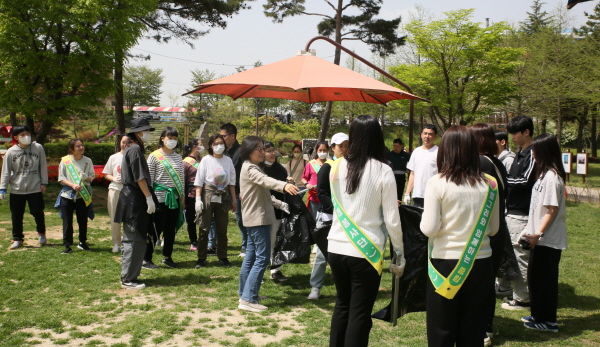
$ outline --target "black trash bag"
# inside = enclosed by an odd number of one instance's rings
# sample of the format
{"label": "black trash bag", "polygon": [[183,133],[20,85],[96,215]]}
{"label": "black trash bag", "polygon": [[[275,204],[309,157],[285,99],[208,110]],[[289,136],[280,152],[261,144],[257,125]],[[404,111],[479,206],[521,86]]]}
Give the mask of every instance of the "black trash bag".
{"label": "black trash bag", "polygon": [[308,264],[310,261],[311,248],[310,231],[315,228],[315,221],[300,197],[297,195],[294,196],[286,195],[286,202],[289,204],[290,214],[283,214],[282,223],[278,231],[275,246],[273,252],[274,253],[272,266],[277,267],[287,263],[293,263]]}
{"label": "black trash bag", "polygon": [[[426,311],[426,288],[428,279],[427,266],[428,238],[420,230],[420,225],[423,209],[412,206],[401,205],[399,208],[403,235],[404,249],[404,253],[406,264],[403,276],[400,279],[400,290],[398,300],[398,318],[406,314],[412,312],[422,312]],[[372,315],[373,318],[391,322],[393,297],[389,304],[383,309]]]}

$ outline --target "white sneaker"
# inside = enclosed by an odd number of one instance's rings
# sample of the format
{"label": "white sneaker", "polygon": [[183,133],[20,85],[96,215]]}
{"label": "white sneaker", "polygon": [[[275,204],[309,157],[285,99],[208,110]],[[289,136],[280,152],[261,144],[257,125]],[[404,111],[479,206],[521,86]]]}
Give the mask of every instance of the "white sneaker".
{"label": "white sneaker", "polygon": [[131,281],[129,282],[121,282],[122,286],[122,288],[127,289],[131,289],[138,290],[143,289],[146,287],[144,283],[143,283]]}
{"label": "white sneaker", "polygon": [[314,287],[311,290],[311,291],[307,298],[310,300],[318,300],[320,296],[320,288]]}
{"label": "white sneaker", "polygon": [[118,244],[114,244],[113,248],[112,249],[112,253],[116,253],[120,252],[120,246]]}
{"label": "white sneaker", "polygon": [[269,308],[265,306],[258,303],[251,303],[241,300],[238,306],[239,309],[254,312],[260,312],[264,311],[268,309]]}
{"label": "white sneaker", "polygon": [[492,341],[490,337],[486,337],[485,339],[484,337],[484,347],[488,347],[492,346]]}
{"label": "white sneaker", "polygon": [[21,241],[14,241],[9,248],[9,250],[12,250],[17,249],[23,246],[23,242]]}
{"label": "white sneaker", "polygon": [[38,232],[39,241],[40,245],[43,245],[47,243],[47,239],[45,235],[46,234],[39,234]]}
{"label": "white sneaker", "polygon": [[[267,299],[267,297],[265,296],[259,295],[258,298],[259,301]],[[240,297],[238,301],[239,301],[240,304],[243,301],[241,297]]]}
{"label": "white sneaker", "polygon": [[243,251],[237,256],[244,258],[246,256],[246,252],[244,251]]}

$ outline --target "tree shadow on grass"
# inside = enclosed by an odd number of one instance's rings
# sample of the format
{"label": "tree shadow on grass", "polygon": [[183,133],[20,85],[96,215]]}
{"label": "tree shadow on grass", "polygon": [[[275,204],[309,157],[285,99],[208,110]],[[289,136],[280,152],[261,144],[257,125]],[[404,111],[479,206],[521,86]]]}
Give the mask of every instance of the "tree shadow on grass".
{"label": "tree shadow on grass", "polygon": [[[228,276],[215,276],[211,277],[207,274],[199,274],[188,273],[184,274],[178,275],[173,274],[169,275],[162,275],[152,278],[143,279],[143,281],[147,286],[156,287],[172,287],[192,285],[217,285],[233,281],[232,278]],[[161,270],[153,270],[157,272]]]}
{"label": "tree shadow on grass", "polygon": [[559,283],[559,291],[558,308],[572,308],[585,311],[596,310],[600,310],[600,297],[591,296],[577,295],[574,287],[568,284],[564,283]]}

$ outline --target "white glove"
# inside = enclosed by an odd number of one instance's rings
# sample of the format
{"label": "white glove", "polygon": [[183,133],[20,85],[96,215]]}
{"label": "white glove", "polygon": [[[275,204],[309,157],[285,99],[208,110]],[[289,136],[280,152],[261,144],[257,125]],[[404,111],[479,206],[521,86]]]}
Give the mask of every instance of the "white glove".
{"label": "white glove", "polygon": [[197,196],[196,199],[195,206],[195,210],[198,215],[204,208],[203,203],[200,196]]}
{"label": "white glove", "polygon": [[405,194],[403,200],[403,204],[408,205],[412,204],[411,203],[411,198],[410,194]]}
{"label": "white glove", "polygon": [[400,258],[400,263],[399,265],[393,264],[390,265],[390,272],[391,272],[397,276],[400,277],[402,277],[405,267],[406,263],[406,261],[403,255],[401,255]]}
{"label": "white glove", "polygon": [[5,200],[6,196],[6,193],[0,193],[0,200]]}
{"label": "white glove", "polygon": [[285,202],[281,204],[281,208],[280,209],[287,214],[290,214],[289,207],[289,205]]}
{"label": "white glove", "polygon": [[86,173],[82,172],[80,174],[80,178],[82,182],[87,180],[88,176],[89,177]]}
{"label": "white glove", "polygon": [[148,214],[152,214],[155,213],[156,209],[156,207],[151,194],[150,196],[146,196],[147,208],[147,212]]}

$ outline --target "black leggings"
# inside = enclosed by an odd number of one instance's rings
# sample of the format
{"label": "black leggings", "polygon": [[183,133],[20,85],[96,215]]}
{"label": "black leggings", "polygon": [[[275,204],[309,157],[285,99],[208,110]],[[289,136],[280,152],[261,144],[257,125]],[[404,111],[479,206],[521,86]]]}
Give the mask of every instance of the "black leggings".
{"label": "black leggings", "polygon": [[89,207],[85,205],[83,198],[80,198],[74,201],[63,197],[61,197],[60,205],[63,223],[63,245],[70,248],[73,244],[73,214],[75,211],[79,230],[79,243],[85,243],[87,239],[87,224]]}
{"label": "black leggings", "polygon": [[180,211],[179,208],[175,209],[168,209],[164,203],[159,203],[157,206],[157,210],[154,215],[154,223],[150,223],[148,234],[150,235],[146,250],[145,261],[152,261],[152,256],[156,242],[160,239],[161,234],[164,236],[164,245],[162,251],[163,256],[170,259],[173,251],[176,230],[175,230]]}
{"label": "black leggings", "polygon": [[553,323],[557,322],[558,286],[559,266],[562,250],[538,245],[531,250],[528,271],[528,283],[530,296],[531,314],[536,321]]}

